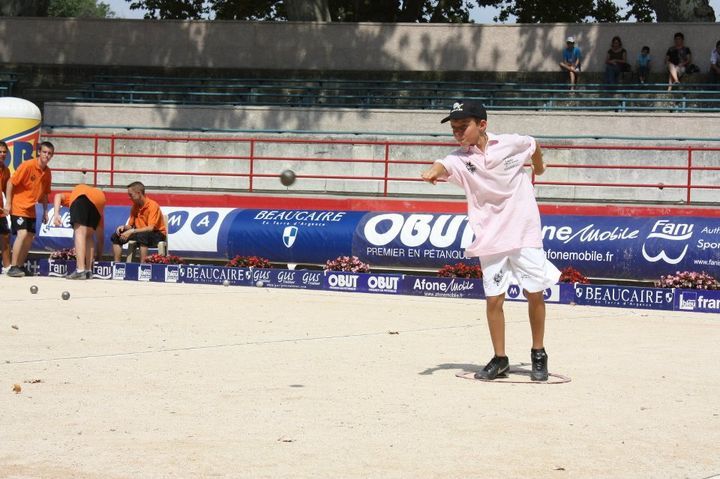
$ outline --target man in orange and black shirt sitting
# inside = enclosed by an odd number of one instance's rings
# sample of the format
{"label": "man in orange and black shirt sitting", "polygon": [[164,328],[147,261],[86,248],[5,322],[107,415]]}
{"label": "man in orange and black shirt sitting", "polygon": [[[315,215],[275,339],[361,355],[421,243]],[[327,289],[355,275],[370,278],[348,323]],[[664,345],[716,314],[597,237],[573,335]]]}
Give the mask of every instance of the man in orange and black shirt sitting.
{"label": "man in orange and black shirt sitting", "polygon": [[159,204],[145,195],[145,186],[140,182],[132,182],[128,187],[128,195],[133,203],[127,224],[119,226],[111,237],[115,262],[121,261],[122,245],[131,240],[135,240],[140,247],[140,262],[144,263],[149,247],[157,247],[160,241],[166,241],[167,229]]}

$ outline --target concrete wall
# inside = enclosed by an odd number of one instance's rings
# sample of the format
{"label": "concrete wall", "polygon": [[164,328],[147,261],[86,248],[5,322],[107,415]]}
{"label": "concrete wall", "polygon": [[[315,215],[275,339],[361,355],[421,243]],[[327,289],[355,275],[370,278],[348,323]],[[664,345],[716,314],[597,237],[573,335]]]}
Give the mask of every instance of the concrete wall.
{"label": "concrete wall", "polygon": [[[297,138],[393,141],[413,141],[452,142],[446,125],[440,125],[441,113],[428,111],[251,108],[180,106],[135,106],[55,103],[46,105],[45,128],[46,133],[148,135],[150,139],[142,141],[116,140],[115,152],[130,156],[115,159],[114,169],[153,171],[139,176],[151,188],[169,188],[210,192],[247,192],[250,184],[245,176],[222,176],[227,173],[246,174],[250,171],[250,145],[244,141],[218,142],[212,138]],[[539,136],[595,135],[601,139],[557,140],[543,139],[544,144],[573,144],[684,147],[688,145],[719,147],[719,142],[663,140],[646,141],[602,139],[614,136],[716,138],[720,127],[720,115],[700,114],[656,114],[650,115],[576,112],[492,112],[489,119],[493,132],[518,132]],[[278,144],[258,143],[254,155],[273,158],[253,162],[253,173],[270,175],[255,181],[255,191],[274,192],[285,191],[277,179],[279,172],[289,167],[301,175],[345,176],[383,178],[385,153],[383,145]],[[665,203],[683,204],[686,192],[677,188],[575,187],[546,185],[537,187],[538,197],[548,201],[583,201]],[[545,154],[547,163],[561,165],[650,165],[682,167],[687,165],[687,151],[665,151],[559,150],[547,149]],[[687,181],[687,170],[616,170],[552,168],[541,179],[548,182],[625,183],[684,185]],[[424,147],[396,145],[390,149],[390,159],[408,163],[390,165],[389,177],[417,179],[424,166],[413,162],[429,163],[451,151],[451,146]],[[317,193],[382,195],[384,186],[380,180],[303,179],[290,188],[294,193]],[[449,184],[432,189],[420,182],[394,181],[389,184],[389,195],[403,197],[434,195],[461,198],[463,193]],[[55,168],[92,168],[92,156],[58,154],[53,162]],[[87,152],[93,150],[92,139],[59,139],[55,141],[59,152]],[[693,166],[720,166],[720,149],[693,155]],[[720,184],[720,171],[697,171],[692,178],[694,184]],[[693,190],[693,202],[720,204],[717,190]],[[328,158],[371,159],[379,163],[315,162],[311,160]],[[57,183],[80,182],[79,173],[58,173],[53,175]],[[114,177],[114,185],[124,185],[138,178],[138,174],[119,174]],[[232,133],[232,129],[279,130],[289,133]],[[131,156],[136,153],[179,156],[175,158],[143,158]],[[106,154],[100,156],[99,169],[109,169],[111,158]],[[110,174],[99,174],[98,184],[110,185]],[[99,145],[100,152],[110,152],[109,140],[102,140]],[[339,132],[297,135],[292,130]],[[198,131],[212,127],[228,129],[223,133]],[[197,131],[184,133],[169,129],[169,125]],[[192,173],[188,175],[167,175],[170,170]],[[225,161],[213,160],[213,156],[236,157]],[[131,131],[121,128],[130,124],[139,128]],[[178,141],[168,141],[163,137],[175,137]],[[196,174],[209,172],[218,174],[207,176]],[[357,136],[350,132],[368,132]]]}
{"label": "concrete wall", "polygon": [[[54,102],[45,104],[43,123],[47,127],[67,126],[84,127],[116,127],[120,130],[130,126],[136,129],[243,130],[266,130],[320,132],[375,133],[449,135],[449,127],[439,122],[447,114],[441,111],[334,108],[209,106],[183,105],[133,105]],[[562,137],[575,135],[649,137],[698,138],[720,138],[720,113],[631,113],[564,111],[541,112],[535,111],[492,111],[489,115],[490,130],[501,132],[520,132],[537,136],[551,136]]]}
{"label": "concrete wall", "polygon": [[605,54],[614,35],[622,36],[631,59],[635,58],[643,45],[649,45],[656,61],[656,70],[660,70],[665,51],[672,43],[673,34],[677,31],[685,32],[687,45],[693,50],[695,62],[705,71],[709,64],[709,55],[720,35],[717,23],[659,24],[559,24],[523,25],[328,23],[294,22],[168,21],[0,17],[0,61],[7,64],[77,65],[231,69],[352,71],[489,72],[556,72],[565,37],[574,35],[586,58],[585,71],[602,71]]}

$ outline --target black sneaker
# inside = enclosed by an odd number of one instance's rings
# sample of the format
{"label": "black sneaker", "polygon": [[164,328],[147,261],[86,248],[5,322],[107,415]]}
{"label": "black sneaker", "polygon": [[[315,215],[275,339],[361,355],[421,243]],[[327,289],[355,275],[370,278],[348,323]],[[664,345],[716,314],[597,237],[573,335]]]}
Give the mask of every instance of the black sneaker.
{"label": "black sneaker", "polygon": [[20,268],[16,266],[11,266],[7,273],[8,276],[13,277],[23,277],[25,276],[25,272]]}
{"label": "black sneaker", "polygon": [[86,272],[84,271],[77,271],[77,270],[72,273],[68,274],[65,278],[71,280],[85,280],[87,279]]}
{"label": "black sneaker", "polygon": [[531,349],[531,356],[532,366],[531,379],[534,381],[547,381],[549,376],[548,372],[547,363],[548,357],[546,353],[544,348],[540,349]]}
{"label": "black sneaker", "polygon": [[91,280],[93,277],[93,273],[89,270],[85,272],[87,281],[88,280]]}
{"label": "black sneaker", "polygon": [[509,372],[509,360],[507,356],[500,357],[494,356],[481,372],[477,372],[474,376],[476,379],[493,380],[499,376],[503,377],[507,377],[507,373]]}

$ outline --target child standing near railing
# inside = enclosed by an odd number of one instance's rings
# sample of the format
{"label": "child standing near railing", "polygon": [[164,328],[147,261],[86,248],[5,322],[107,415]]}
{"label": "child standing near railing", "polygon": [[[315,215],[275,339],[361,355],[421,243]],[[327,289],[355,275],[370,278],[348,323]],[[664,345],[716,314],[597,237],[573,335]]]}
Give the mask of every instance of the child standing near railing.
{"label": "child standing near railing", "polygon": [[637,60],[639,81],[642,84],[646,83],[650,68],[651,61],[650,50],[649,46],[643,46]]}

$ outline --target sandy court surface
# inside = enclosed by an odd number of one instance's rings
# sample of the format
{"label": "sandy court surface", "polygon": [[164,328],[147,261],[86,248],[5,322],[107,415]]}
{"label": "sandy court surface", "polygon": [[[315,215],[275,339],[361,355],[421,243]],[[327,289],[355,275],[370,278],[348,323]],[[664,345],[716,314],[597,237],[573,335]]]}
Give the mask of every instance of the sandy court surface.
{"label": "sandy court surface", "polygon": [[[548,305],[547,344],[551,371],[571,377],[573,382],[553,385],[484,383],[455,377],[458,371],[480,369],[492,354],[481,301],[258,288],[105,281],[73,282],[55,278],[11,278],[0,276],[3,306],[0,328],[0,478],[354,478],[707,478],[720,473],[720,319],[716,315]],[[506,303],[508,352],[513,367],[529,362],[529,332],[524,303]],[[63,289],[72,293],[69,302],[60,298]],[[32,283],[39,287],[38,295],[29,294]]]}

